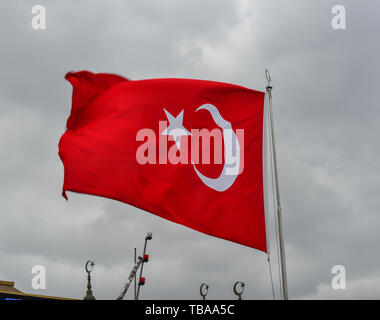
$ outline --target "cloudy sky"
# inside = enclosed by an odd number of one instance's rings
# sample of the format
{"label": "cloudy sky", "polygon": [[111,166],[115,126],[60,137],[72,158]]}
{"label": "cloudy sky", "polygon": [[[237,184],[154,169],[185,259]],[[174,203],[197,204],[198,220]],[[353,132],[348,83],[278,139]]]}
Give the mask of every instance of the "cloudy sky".
{"label": "cloudy sky", "polygon": [[[258,0],[198,0],[56,1],[22,1],[2,0],[0,6],[1,49],[0,55],[0,280],[15,281],[18,289],[27,292],[76,298],[84,298],[86,287],[84,264],[88,258],[97,262],[93,272],[93,291],[96,298],[113,299],[117,297],[131,270],[134,246],[141,251],[146,232],[151,231],[154,238],[149,244],[150,262],[144,269],[147,282],[141,293],[143,299],[199,299],[199,285],[206,281],[210,286],[209,299],[234,299],[232,284],[239,279],[247,284],[244,297],[248,299],[271,299],[272,295],[266,255],[256,250],[205,235],[112,200],[70,193],[68,203],[61,196],[63,167],[58,155],[58,141],[64,131],[71,104],[71,87],[63,78],[68,71],[86,69],[95,72],[117,73],[132,79],[175,77],[207,79],[233,83],[265,91],[264,69],[269,68],[273,78],[275,119],[289,289],[291,299],[319,299],[380,298],[379,215],[380,201],[379,124],[379,91],[377,87],[380,68],[379,58],[380,44],[378,40],[380,5],[377,0],[350,1]],[[47,30],[33,31],[31,8],[37,4],[45,5],[47,13]],[[331,268],[338,264],[346,267],[347,289],[338,291],[331,289]],[[347,15],[347,30],[333,30],[331,8],[337,4],[345,5]],[[46,266],[47,290],[34,290],[31,286],[33,264]],[[274,253],[273,266],[276,295],[278,299],[278,272]],[[272,219],[269,237],[273,238]]]}

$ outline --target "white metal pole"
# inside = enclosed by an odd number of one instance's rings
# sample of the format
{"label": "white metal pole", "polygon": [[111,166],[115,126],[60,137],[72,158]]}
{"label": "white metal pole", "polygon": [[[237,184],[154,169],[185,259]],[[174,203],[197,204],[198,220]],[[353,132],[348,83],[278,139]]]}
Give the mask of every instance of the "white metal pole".
{"label": "white metal pole", "polygon": [[266,90],[268,96],[268,100],[270,121],[272,144],[273,157],[274,173],[276,189],[277,209],[278,231],[280,251],[280,263],[281,267],[282,283],[282,295],[284,300],[288,300],[288,289],[287,282],[286,265],[284,244],[282,226],[282,218],[280,197],[277,162],[276,148],[274,130],[273,120],[272,99],[272,93],[271,78],[268,70],[266,68],[265,72],[268,83]]}

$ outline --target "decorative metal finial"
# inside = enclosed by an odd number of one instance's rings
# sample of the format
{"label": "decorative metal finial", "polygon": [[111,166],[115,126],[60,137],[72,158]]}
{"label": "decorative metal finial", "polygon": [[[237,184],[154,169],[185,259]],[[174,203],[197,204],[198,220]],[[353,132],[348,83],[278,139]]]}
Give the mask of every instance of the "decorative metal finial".
{"label": "decorative metal finial", "polygon": [[[200,287],[200,295],[202,296],[203,300],[206,300],[206,295],[207,297],[209,287],[208,284],[204,283],[202,283],[202,285]],[[205,288],[205,292],[204,290]]]}
{"label": "decorative metal finial", "polygon": [[89,260],[86,262],[85,269],[88,275],[87,278],[88,281],[87,286],[87,290],[86,295],[84,298],[84,300],[96,300],[94,296],[93,295],[91,288],[91,276],[90,274],[95,264],[93,261]]}
{"label": "decorative metal finial", "polygon": [[[243,294],[245,286],[245,283],[240,281],[237,281],[234,285],[233,289],[236,296],[237,295],[239,297],[238,300],[242,300],[241,295]],[[240,293],[237,289],[237,285],[240,284],[241,289]]]}
{"label": "decorative metal finial", "polygon": [[265,74],[267,81],[267,85],[268,83],[267,88],[268,88],[272,89],[271,82],[272,82],[270,73],[268,69],[265,69]]}

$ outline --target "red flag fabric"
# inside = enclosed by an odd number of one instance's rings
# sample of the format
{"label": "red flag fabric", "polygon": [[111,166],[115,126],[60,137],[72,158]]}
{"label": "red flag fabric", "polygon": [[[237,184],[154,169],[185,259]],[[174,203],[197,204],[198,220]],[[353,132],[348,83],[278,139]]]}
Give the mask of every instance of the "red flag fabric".
{"label": "red flag fabric", "polygon": [[85,71],[67,73],[66,78],[73,86],[72,107],[66,130],[59,142],[59,154],[64,166],[63,195],[67,198],[66,191],[78,192],[110,198],[126,203],[164,218],[207,234],[261,250],[267,252],[264,206],[263,175],[263,127],[264,93],[235,85],[211,81],[183,79],[156,79],[131,81],[119,76],[108,74],[95,74]]}

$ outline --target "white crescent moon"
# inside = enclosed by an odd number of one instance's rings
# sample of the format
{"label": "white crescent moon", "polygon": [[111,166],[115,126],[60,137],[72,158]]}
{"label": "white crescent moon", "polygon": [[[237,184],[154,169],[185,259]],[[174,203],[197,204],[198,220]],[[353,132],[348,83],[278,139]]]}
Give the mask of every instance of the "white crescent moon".
{"label": "white crescent moon", "polygon": [[[222,171],[218,178],[210,178],[205,176],[198,171],[194,163],[192,163],[195,171],[204,184],[210,188],[215,190],[221,192],[225,191],[231,187],[235,181],[239,173],[240,163],[240,145],[236,135],[233,130],[230,122],[226,121],[220,114],[219,110],[213,105],[209,104],[205,104],[201,106],[195,111],[203,109],[209,111],[214,121],[222,130],[223,134],[225,163]],[[234,157],[232,153],[234,144],[236,147],[236,156]]]}

